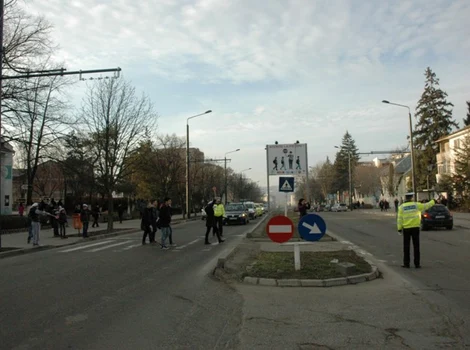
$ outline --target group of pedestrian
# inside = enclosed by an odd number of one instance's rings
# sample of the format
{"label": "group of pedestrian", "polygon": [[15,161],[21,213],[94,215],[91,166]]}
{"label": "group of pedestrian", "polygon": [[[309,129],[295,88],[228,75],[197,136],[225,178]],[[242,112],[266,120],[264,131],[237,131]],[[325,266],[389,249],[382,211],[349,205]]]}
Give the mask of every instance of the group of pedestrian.
{"label": "group of pedestrian", "polygon": [[225,208],[221,201],[221,197],[216,197],[206,205],[204,209],[206,213],[206,226],[205,241],[205,245],[210,245],[211,243],[209,240],[209,235],[212,229],[213,237],[216,236],[219,243],[224,243],[223,234],[223,229],[225,213]]}
{"label": "group of pedestrian", "polygon": [[[159,200],[152,200],[148,202],[146,206],[141,212],[141,228],[143,231],[142,244],[145,245],[148,237],[150,245],[158,243],[161,247],[162,250],[168,250],[167,239],[170,246],[176,246],[173,241],[171,222],[172,214],[171,206],[172,200],[167,196],[161,204]],[[159,228],[161,232],[161,242],[156,242],[156,233]]]}

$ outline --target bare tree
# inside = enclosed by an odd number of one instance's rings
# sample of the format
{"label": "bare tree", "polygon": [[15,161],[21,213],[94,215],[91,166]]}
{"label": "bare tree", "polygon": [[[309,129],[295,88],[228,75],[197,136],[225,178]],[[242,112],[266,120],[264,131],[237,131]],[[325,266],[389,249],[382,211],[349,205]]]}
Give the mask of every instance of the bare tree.
{"label": "bare tree", "polygon": [[92,141],[92,151],[97,165],[95,170],[98,178],[106,194],[109,215],[108,226],[108,232],[113,229],[112,213],[113,209],[113,198],[112,194],[118,184],[125,180],[133,170],[132,163],[129,158],[133,150],[137,148],[141,141],[149,137],[149,130],[157,128],[157,116],[149,99],[145,96],[137,96],[135,89],[130,83],[122,79],[103,79],[90,86],[86,97],[83,103],[81,116]]}
{"label": "bare tree", "polygon": [[[26,72],[36,70],[43,67],[56,47],[51,40],[51,35],[52,25],[42,17],[29,15],[19,6],[17,0],[10,0],[5,2],[4,12],[4,54],[2,58],[3,64],[3,74],[8,75],[23,74]],[[7,113],[17,107],[18,101],[29,96],[24,92],[37,89],[35,83],[29,84],[22,80],[4,80],[2,84],[2,114]]]}
{"label": "bare tree", "polygon": [[66,128],[68,119],[64,112],[67,106],[63,93],[65,88],[70,82],[69,80],[57,76],[53,77],[37,77],[26,83],[32,88],[23,90],[22,97],[15,100],[13,104],[14,108],[6,115],[5,122],[5,135],[8,140],[14,142],[24,155],[28,185],[27,197],[26,199],[28,204],[32,203],[33,187],[38,165],[47,159],[48,152],[57,146],[57,141],[62,135],[61,131]]}
{"label": "bare tree", "polygon": [[355,185],[359,188],[359,192],[366,196],[373,195],[379,190],[381,190],[381,184],[380,175],[381,169],[374,166],[363,166],[361,165],[356,167],[355,172]]}

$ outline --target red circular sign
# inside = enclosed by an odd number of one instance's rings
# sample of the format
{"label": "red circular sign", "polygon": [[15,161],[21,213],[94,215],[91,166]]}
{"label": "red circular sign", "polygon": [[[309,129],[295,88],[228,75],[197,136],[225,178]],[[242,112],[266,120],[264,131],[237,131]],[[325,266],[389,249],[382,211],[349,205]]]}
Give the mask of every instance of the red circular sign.
{"label": "red circular sign", "polygon": [[282,243],[286,242],[292,238],[294,231],[294,226],[292,220],[285,216],[279,215],[271,218],[267,224],[266,229],[267,234],[273,242]]}

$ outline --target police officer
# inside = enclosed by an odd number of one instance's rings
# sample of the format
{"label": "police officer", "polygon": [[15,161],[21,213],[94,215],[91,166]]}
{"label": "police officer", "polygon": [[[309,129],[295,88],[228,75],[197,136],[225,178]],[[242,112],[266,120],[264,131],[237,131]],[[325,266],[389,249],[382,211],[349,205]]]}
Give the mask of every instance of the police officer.
{"label": "police officer", "polygon": [[[225,210],[224,206],[221,202],[221,198],[217,196],[216,201],[216,205],[214,205],[214,211],[215,223],[214,223],[217,227],[218,230],[221,237],[223,236],[223,223],[225,215]],[[215,229],[214,231],[214,236],[215,234]]]}
{"label": "police officer", "polygon": [[440,199],[440,196],[436,196],[435,200],[432,200],[426,203],[422,203],[413,201],[414,193],[407,193],[405,196],[405,202],[398,207],[397,222],[397,228],[400,235],[403,235],[403,248],[404,254],[402,267],[406,268],[410,268],[410,238],[413,242],[414,256],[414,264],[416,268],[420,268],[420,243],[419,238],[420,232],[421,216],[422,212],[430,208],[435,205],[436,201]]}

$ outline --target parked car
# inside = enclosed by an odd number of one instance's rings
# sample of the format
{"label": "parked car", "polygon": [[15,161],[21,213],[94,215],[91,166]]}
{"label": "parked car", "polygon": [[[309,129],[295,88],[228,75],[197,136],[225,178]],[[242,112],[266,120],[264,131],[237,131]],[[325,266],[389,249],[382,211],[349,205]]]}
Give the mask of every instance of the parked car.
{"label": "parked car", "polygon": [[348,210],[348,208],[346,204],[342,203],[337,203],[331,207],[331,211],[334,212],[347,212]]}
{"label": "parked car", "polygon": [[422,213],[421,220],[421,230],[427,230],[431,228],[440,227],[444,227],[450,231],[453,227],[453,216],[447,207],[441,204],[437,204]]}
{"label": "parked car", "polygon": [[229,224],[245,224],[249,223],[249,218],[248,209],[242,204],[244,203],[229,203],[225,208],[225,213],[226,217],[224,219],[224,224],[228,225]]}
{"label": "parked car", "polygon": [[325,211],[326,207],[323,205],[318,205],[313,209],[317,212],[321,212]]}

